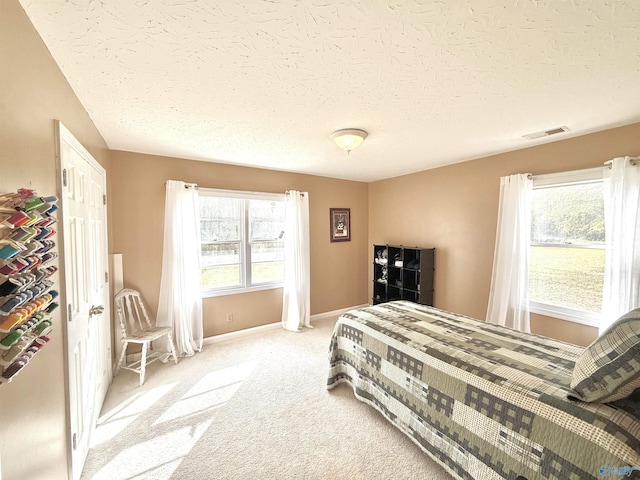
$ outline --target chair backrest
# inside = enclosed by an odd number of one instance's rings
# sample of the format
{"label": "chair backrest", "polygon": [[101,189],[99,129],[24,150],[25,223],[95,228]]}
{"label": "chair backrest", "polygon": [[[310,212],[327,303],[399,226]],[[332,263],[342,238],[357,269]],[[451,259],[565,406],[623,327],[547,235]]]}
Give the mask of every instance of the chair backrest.
{"label": "chair backrest", "polygon": [[138,291],[131,289],[124,289],[116,294],[115,299],[116,307],[121,328],[124,336],[126,336],[135,331],[144,330],[151,327],[151,323],[140,294]]}

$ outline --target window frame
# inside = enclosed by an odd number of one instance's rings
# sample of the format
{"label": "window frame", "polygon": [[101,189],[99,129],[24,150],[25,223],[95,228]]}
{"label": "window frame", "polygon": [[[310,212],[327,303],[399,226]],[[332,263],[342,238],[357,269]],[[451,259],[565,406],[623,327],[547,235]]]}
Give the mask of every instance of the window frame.
{"label": "window frame", "polygon": [[[251,200],[257,200],[285,202],[285,194],[281,193],[258,192],[209,188],[199,187],[198,192],[200,197],[210,197],[233,198],[242,200],[241,216],[240,255],[240,285],[217,287],[202,287],[201,294],[203,298],[215,297],[273,289],[282,288],[284,280],[281,280],[251,284],[251,260],[250,219],[249,213]],[[209,243],[201,240],[199,244]]]}
{"label": "window frame", "polygon": [[[533,189],[589,183],[593,183],[598,181],[604,182],[604,167],[602,167],[563,172],[539,175],[532,176],[533,184]],[[533,313],[594,327],[599,327],[601,323],[602,313],[597,313],[570,308],[543,302],[534,301],[529,299],[529,311]],[[566,247],[566,245],[548,244],[548,246],[562,246]],[[573,248],[590,248],[586,247],[574,246]],[[531,241],[529,245],[534,245]]]}

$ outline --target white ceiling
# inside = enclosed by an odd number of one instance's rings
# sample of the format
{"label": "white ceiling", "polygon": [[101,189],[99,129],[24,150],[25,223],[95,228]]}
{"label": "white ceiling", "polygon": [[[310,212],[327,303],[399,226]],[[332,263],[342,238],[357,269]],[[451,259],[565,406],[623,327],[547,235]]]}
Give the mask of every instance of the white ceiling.
{"label": "white ceiling", "polygon": [[[640,0],[358,0],[19,0],[110,149],[244,165],[364,181],[382,179],[640,121]],[[365,142],[348,156],[328,139],[332,131],[343,128],[362,128],[370,133]],[[530,142],[523,135],[566,125],[572,131]]]}

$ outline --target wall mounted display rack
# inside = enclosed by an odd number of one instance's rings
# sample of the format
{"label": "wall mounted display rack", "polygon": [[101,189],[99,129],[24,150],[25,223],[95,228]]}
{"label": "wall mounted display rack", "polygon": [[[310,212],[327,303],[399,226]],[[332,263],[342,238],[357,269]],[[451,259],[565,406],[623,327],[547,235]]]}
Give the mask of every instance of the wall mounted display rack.
{"label": "wall mounted display rack", "polygon": [[52,329],[51,313],[59,306],[56,300],[58,294],[50,277],[57,271],[57,267],[51,264],[58,254],[54,251],[56,230],[52,227],[57,220],[53,215],[57,209],[58,198],[54,196],[40,197],[33,190],[21,189],[16,193],[0,194],[0,385],[11,381],[49,341],[49,335]]}

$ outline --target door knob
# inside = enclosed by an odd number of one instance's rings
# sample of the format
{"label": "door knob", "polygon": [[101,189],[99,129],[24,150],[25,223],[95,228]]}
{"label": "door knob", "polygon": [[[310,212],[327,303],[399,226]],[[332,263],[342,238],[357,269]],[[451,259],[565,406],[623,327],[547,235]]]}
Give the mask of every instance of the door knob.
{"label": "door knob", "polygon": [[96,306],[92,306],[89,311],[89,316],[97,315],[101,315],[102,314],[104,310],[104,306],[100,305]]}

